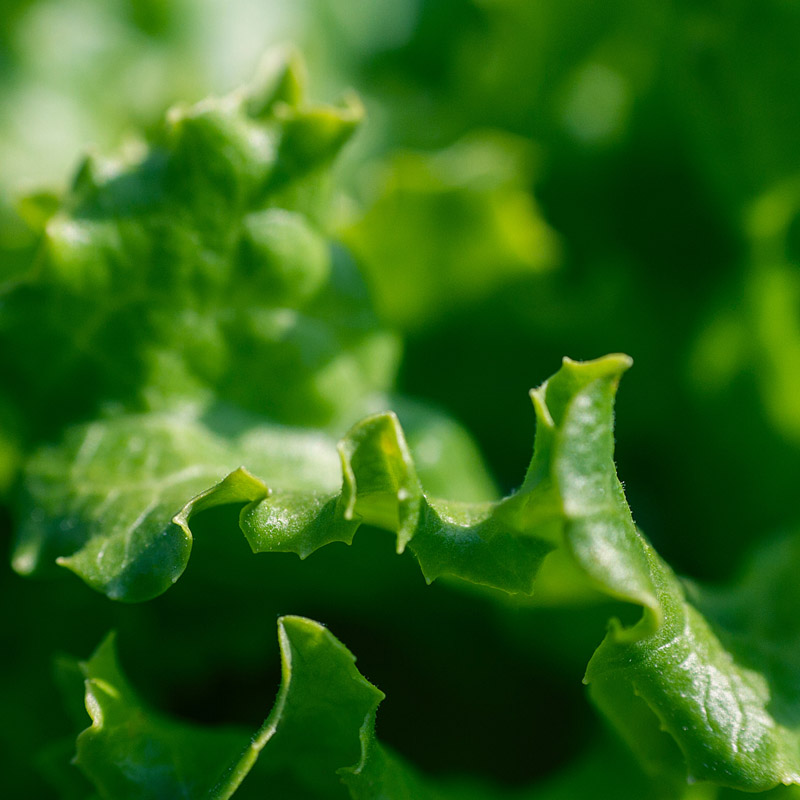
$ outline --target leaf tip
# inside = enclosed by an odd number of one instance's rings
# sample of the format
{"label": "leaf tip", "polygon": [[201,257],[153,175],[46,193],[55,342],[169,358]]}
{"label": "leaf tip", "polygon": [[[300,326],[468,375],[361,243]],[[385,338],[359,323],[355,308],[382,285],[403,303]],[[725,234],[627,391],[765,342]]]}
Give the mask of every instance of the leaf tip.
{"label": "leaf tip", "polygon": [[610,376],[620,376],[633,366],[633,358],[623,353],[613,353],[594,359],[585,361],[575,360],[565,356],[562,360],[562,364],[565,369],[586,372],[590,372],[592,376],[598,378]]}
{"label": "leaf tip", "polygon": [[[59,566],[69,570],[74,573],[79,575],[75,565],[73,556],[60,556],[55,559],[55,563]],[[15,564],[15,569],[19,572],[16,566],[16,561]]]}
{"label": "leaf tip", "polygon": [[279,101],[292,106],[298,105],[302,100],[307,82],[305,62],[299,50],[294,44],[288,43],[275,47],[267,52],[259,65],[256,76],[246,91],[249,114],[255,117],[265,114]]}
{"label": "leaf tip", "polygon": [[326,634],[330,635],[324,625],[308,618],[297,615],[284,615],[279,617],[277,621],[282,652],[287,656],[289,648],[294,649],[303,644],[318,639]]}
{"label": "leaf tip", "polygon": [[534,407],[535,414],[537,422],[551,428],[555,427],[555,423],[548,407],[546,400],[547,381],[538,387],[534,388],[529,391],[529,395]]}

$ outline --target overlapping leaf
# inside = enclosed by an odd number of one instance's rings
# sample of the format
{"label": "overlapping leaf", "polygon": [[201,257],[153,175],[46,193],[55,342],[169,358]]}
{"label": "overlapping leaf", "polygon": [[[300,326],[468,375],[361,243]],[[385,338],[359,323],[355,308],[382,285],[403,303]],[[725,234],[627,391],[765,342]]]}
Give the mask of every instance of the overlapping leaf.
{"label": "overlapping leaf", "polygon": [[[240,431],[237,437],[213,435],[206,422],[187,416],[122,416],[74,430],[62,447],[43,451],[29,464],[26,509],[14,562],[19,571],[34,572],[55,557],[98,589],[120,600],[142,600],[166,590],[183,572],[191,547],[190,516],[206,507],[226,502],[246,503],[239,522],[254,552],[293,552],[303,557],[332,541],[349,542],[362,522],[396,533],[398,553],[410,547],[429,582],[444,573],[511,592],[530,592],[543,557],[559,543],[565,515],[550,481],[538,479],[551,457],[546,420],[528,480],[517,495],[500,503],[467,503],[431,498],[425,494],[396,416],[386,413],[369,417],[354,427],[338,446],[342,469],[341,490],[335,490],[334,448],[322,436],[256,427]],[[584,365],[566,363],[562,375],[568,391],[583,394],[609,412],[616,380],[628,361],[615,357]],[[588,462],[582,469],[602,471],[600,492],[613,491],[614,472],[609,449],[603,463]],[[622,564],[618,593],[629,591],[630,576]],[[603,430],[610,446],[611,423],[593,419]],[[583,464],[585,454],[577,453],[574,464]],[[542,405],[540,415],[551,413]]]}
{"label": "overlapping leaf", "polygon": [[[5,285],[0,330],[0,366],[7,378],[0,401],[0,473],[7,484],[21,463],[25,470],[14,564],[22,574],[46,570],[56,559],[114,598],[139,601],[163,592],[183,572],[190,549],[189,515],[202,507],[308,490],[320,496],[334,491],[339,481],[335,441],[324,430],[342,430],[370,410],[388,407],[396,355],[396,341],[377,326],[364,287],[345,253],[324,239],[318,219],[319,171],[340,149],[360,117],[358,102],[350,99],[343,108],[309,107],[303,101],[302,66],[292,57],[271,67],[252,87],[222,99],[173,110],[147,147],[127,161],[106,164],[87,159],[67,195],[28,214],[43,226],[42,256],[25,277]],[[466,494],[492,495],[492,486],[466,434],[440,414],[401,399],[431,483]],[[453,447],[460,457],[459,470],[442,470],[442,447]],[[44,437],[61,440],[23,460],[18,453]],[[289,514],[302,511],[288,496]],[[245,464],[257,478],[237,469]]]}
{"label": "overlapping leaf", "polygon": [[[361,523],[393,531],[399,551],[409,548],[429,581],[446,574],[511,592],[531,592],[537,572],[551,549],[563,548],[594,588],[644,609],[641,621],[627,628],[616,622],[588,667],[592,696],[652,769],[750,791],[800,781],[800,708],[790,570],[775,595],[768,588],[775,565],[748,578],[745,605],[734,596],[693,589],[690,594],[637,531],[613,466],[612,398],[629,360],[618,356],[582,364],[567,361],[560,373],[532,394],[539,426],[535,454],[522,488],[501,503],[450,499],[447,479],[433,486],[417,468],[397,419],[392,413],[372,414],[355,426],[336,449],[332,433],[358,416],[388,407],[395,345],[378,329],[347,257],[321,235],[317,208],[317,185],[308,179],[346,140],[358,116],[357,104],[310,110],[302,102],[297,67],[276,71],[262,88],[173,112],[148,147],[123,164],[86,163],[60,205],[37,208],[45,239],[36,267],[3,286],[0,367],[6,377],[0,402],[0,470],[7,485],[24,459],[24,449],[45,439],[60,443],[41,447],[25,466],[15,567],[31,573],[58,559],[96,588],[120,600],[143,600],[165,591],[184,571],[192,541],[192,515],[221,502],[244,504],[239,524],[254,552],[294,552],[302,557],[333,541],[349,542]],[[87,668],[95,726],[81,739],[79,762],[105,796],[203,796],[242,739],[215,732],[208,737],[139,712],[105,648]],[[334,725],[362,732],[361,749],[303,751],[303,733],[281,740],[278,731],[292,730],[294,704],[284,692],[274,717],[218,786],[217,796],[228,796],[266,744],[280,755],[283,741],[301,742],[276,758],[305,777],[307,794],[325,793],[336,768],[351,766],[342,775],[353,796],[423,796],[410,773],[371,739],[370,721],[379,694],[357,679],[338,645],[311,623],[284,623],[284,657],[303,662],[312,677],[331,652],[342,658],[333,675],[347,675],[359,688],[350,706],[333,713]],[[137,789],[137,769],[124,768],[131,751],[114,734],[134,730],[149,788]],[[272,789],[297,779],[258,759]],[[427,473],[442,477],[447,453]],[[312,703],[297,719],[321,710]]]}
{"label": "overlapping leaf", "polygon": [[[551,549],[563,546],[592,585],[606,594],[643,607],[642,620],[628,628],[615,622],[586,672],[594,699],[651,767],[664,776],[689,777],[747,790],[763,790],[780,783],[797,782],[800,764],[796,686],[786,677],[796,673],[796,648],[784,644],[793,627],[763,630],[752,622],[730,624],[731,599],[710,603],[698,589],[689,599],[683,586],[637,531],[613,465],[612,407],[617,382],[630,361],[620,355],[582,364],[566,361],[560,372],[532,394],[539,426],[533,460],[522,488],[504,502],[473,504],[440,502],[424,494],[396,418],[389,413],[370,417],[355,427],[339,446],[343,477],[341,491],[296,485],[272,488],[239,469],[183,506],[170,524],[167,507],[153,506],[155,517],[165,513],[166,530],[146,524],[141,535],[158,543],[178,534],[188,542],[191,515],[216,502],[249,501],[240,516],[241,528],[255,552],[288,551],[304,556],[332,541],[350,541],[361,523],[394,531],[399,549],[411,549],[429,581],[444,573],[513,592],[531,590],[539,565]],[[91,582],[105,566],[126,563],[101,551],[119,544],[102,533],[103,513],[98,515],[98,532],[69,564]],[[143,558],[140,571],[153,580],[163,561]],[[391,758],[380,769],[392,772]]]}

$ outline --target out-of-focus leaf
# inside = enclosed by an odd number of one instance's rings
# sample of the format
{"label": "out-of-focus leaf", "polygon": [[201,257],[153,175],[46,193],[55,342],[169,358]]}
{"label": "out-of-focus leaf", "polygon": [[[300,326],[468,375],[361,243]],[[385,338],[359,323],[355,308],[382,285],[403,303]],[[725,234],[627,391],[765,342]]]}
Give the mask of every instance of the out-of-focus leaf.
{"label": "out-of-focus leaf", "polygon": [[[792,44],[800,32],[800,14],[794,5],[772,0],[757,10],[746,4],[724,9],[712,6],[687,8],[674,30],[675,40],[669,61],[674,79],[670,86],[674,102],[683,103],[686,122],[692,134],[691,140],[707,173],[715,180],[738,210],[755,195],[788,174],[795,174],[800,167],[791,132],[800,120],[797,107],[788,99],[791,93],[783,77],[799,73],[800,61]],[[766,41],[771,42],[768,49],[761,45]]]}
{"label": "out-of-focus leaf", "polygon": [[499,286],[518,277],[551,270],[558,262],[558,243],[555,235],[543,219],[528,186],[532,155],[526,141],[494,132],[468,137],[447,149],[429,154],[406,152],[395,155],[380,180],[381,192],[358,222],[343,234],[362,264],[383,318],[406,330],[428,327],[457,306],[467,305]]}
{"label": "out-of-focus leaf", "polygon": [[795,177],[781,181],[762,194],[751,204],[746,217],[750,248],[748,268],[737,288],[741,299],[712,316],[698,338],[691,363],[691,376],[697,393],[709,397],[728,390],[744,374],[755,378],[763,407],[773,426],[785,437],[794,442],[800,441],[800,416],[796,399],[800,386],[800,254],[797,245],[798,220],[800,216],[800,181]]}
{"label": "out-of-focus leaf", "polygon": [[[13,482],[27,449],[39,441],[61,438],[61,445],[44,448],[27,463],[15,565],[23,573],[36,572],[58,558],[115,598],[143,599],[163,591],[182,571],[189,551],[188,507],[179,527],[170,520],[186,503],[247,462],[280,489],[330,491],[335,449],[324,433],[308,433],[307,427],[341,431],[372,409],[386,409],[396,366],[397,342],[377,325],[365,289],[346,254],[326,240],[306,205],[315,206],[320,172],[352,132],[362,114],[356,100],[341,108],[308,106],[303,99],[302,67],[294,55],[273,63],[253,86],[224,98],[172,110],[147,147],[118,163],[87,159],[59,203],[31,204],[28,214],[44,228],[43,256],[21,277],[3,282],[0,365],[7,378],[0,401],[0,490]],[[436,413],[404,400],[422,454],[423,473],[446,488],[463,479],[462,494],[492,495],[493,488],[470,441],[458,426]],[[240,471],[190,507],[256,500],[267,489]],[[462,460],[459,469],[446,475],[441,447],[452,443]],[[446,435],[432,452],[429,436],[437,428]]]}
{"label": "out-of-focus leaf", "polygon": [[291,61],[276,84],[264,83],[221,99],[173,109],[145,146],[118,162],[86,158],[69,189],[45,223],[41,259],[4,291],[0,355],[6,401],[24,411],[23,430],[32,440],[52,434],[66,423],[91,417],[102,407],[161,410],[186,397],[212,396],[288,424],[323,425],[358,418],[354,411],[372,393],[390,388],[394,372],[397,343],[378,327],[359,279],[343,251],[331,247],[311,213],[319,173],[351,134],[361,115],[354,101],[343,108],[309,106],[282,86],[296,69]]}

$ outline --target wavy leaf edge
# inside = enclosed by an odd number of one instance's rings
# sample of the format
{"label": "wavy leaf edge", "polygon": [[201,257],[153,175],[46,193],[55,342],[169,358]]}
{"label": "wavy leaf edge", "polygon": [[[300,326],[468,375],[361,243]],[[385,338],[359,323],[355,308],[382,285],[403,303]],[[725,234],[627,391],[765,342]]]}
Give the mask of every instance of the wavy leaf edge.
{"label": "wavy leaf edge", "polygon": [[[343,474],[341,492],[314,497],[290,520],[280,506],[282,491],[271,489],[241,467],[185,504],[172,520],[190,538],[192,515],[222,503],[245,502],[238,519],[253,552],[296,552],[302,559],[331,541],[350,543],[362,523],[384,528],[397,534],[397,551],[412,550],[428,583],[444,573],[512,592],[529,589],[546,554],[562,542],[592,584],[608,595],[643,608],[641,620],[627,627],[615,619],[588,665],[585,680],[596,703],[655,772],[682,773],[691,779],[754,791],[799,781],[792,734],[770,716],[768,679],[738,663],[687,598],[682,584],[637,530],[613,464],[613,401],[619,378],[632,362],[626,356],[610,356],[590,362],[564,361],[563,369],[531,393],[538,422],[533,458],[521,489],[504,500],[487,504],[452,504],[425,496],[397,418],[391,411],[370,416],[355,425],[338,445]],[[619,712],[634,703],[653,732],[645,734],[630,730],[630,714]],[[741,714],[734,719],[728,709],[737,707]],[[678,748],[667,753],[669,738]],[[347,772],[358,775],[358,764]]]}

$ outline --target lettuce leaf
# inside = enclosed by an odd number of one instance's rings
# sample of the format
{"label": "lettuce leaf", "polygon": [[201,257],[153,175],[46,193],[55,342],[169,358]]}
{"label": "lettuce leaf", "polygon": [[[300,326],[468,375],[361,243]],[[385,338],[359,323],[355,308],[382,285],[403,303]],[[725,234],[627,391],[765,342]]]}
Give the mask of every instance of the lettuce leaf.
{"label": "lettuce leaf", "polygon": [[[127,461],[119,459],[142,420],[115,419],[116,438],[106,430],[84,431],[62,460],[42,457],[38,474],[35,461],[28,482],[35,497],[18,561],[31,543],[50,551],[78,531],[90,531],[78,550],[61,561],[94,586],[120,599],[137,600],[165,590],[184,569],[191,543],[191,515],[220,502],[246,502],[239,522],[254,552],[295,552],[303,558],[331,541],[350,542],[361,522],[395,532],[398,552],[410,548],[428,581],[445,574],[512,592],[529,592],[546,553],[563,545],[592,585],[606,594],[643,607],[642,620],[629,628],[615,623],[586,671],[595,701],[655,768],[680,772],[685,758],[690,778],[753,790],[798,781],[798,737],[774,716],[769,676],[738,660],[687,597],[679,580],[637,531],[613,465],[612,407],[619,376],[631,363],[626,357],[613,356],[581,364],[566,360],[560,372],[532,394],[539,425],[533,459],[520,491],[498,503],[464,504],[437,500],[424,495],[398,422],[391,413],[370,417],[358,424],[338,446],[344,480],[338,493],[302,462],[309,440],[300,437],[298,452],[282,447],[282,456],[295,463],[269,464],[284,483],[274,486],[239,467],[199,493],[192,482],[208,483],[208,472],[191,461],[199,453],[237,460],[275,452],[264,432],[251,432],[233,453],[169,419],[150,437],[165,449],[148,446]],[[111,461],[117,465],[116,479],[123,476],[119,498],[101,480]],[[56,506],[43,524],[36,525],[36,514],[49,497]],[[313,445],[306,452],[307,462],[323,463]],[[159,463],[178,469],[161,475],[155,468]],[[66,464],[72,464],[72,481],[62,481]],[[68,513],[59,517],[58,507],[66,503]],[[185,446],[185,463],[175,458]]]}
{"label": "lettuce leaf", "polygon": [[85,682],[85,704],[93,724],[78,736],[75,762],[90,780],[101,797],[200,797],[226,766],[248,743],[247,733],[218,727],[206,729],[168,719],[143,708],[117,665],[113,635],[109,635],[89,660],[79,665]]}
{"label": "lettuce leaf", "polygon": [[547,226],[529,190],[533,160],[529,141],[491,130],[465,137],[446,149],[432,153],[398,152],[383,167],[379,193],[356,223],[348,225],[342,234],[362,265],[381,317],[408,332],[430,327],[459,306],[468,306],[493,290],[512,281],[552,270],[559,263],[559,245],[555,233]]}
{"label": "lettuce leaf", "polygon": [[[498,503],[468,503],[432,498],[425,494],[397,418],[390,412],[369,417],[354,427],[338,446],[342,478],[341,491],[335,491],[334,449],[319,435],[255,427],[226,438],[213,435],[197,418],[120,416],[71,431],[62,447],[43,450],[29,463],[26,482],[27,498],[14,559],[18,572],[35,572],[53,557],[114,599],[137,601],[157,595],[176,582],[188,560],[192,542],[191,515],[219,503],[244,502],[239,525],[254,552],[295,552],[303,558],[332,541],[349,542],[362,522],[396,533],[398,553],[409,546],[429,582],[445,574],[511,592],[532,592],[534,578],[546,554],[558,546],[565,510],[546,472],[565,420],[553,421],[569,391],[596,408],[573,424],[592,427],[588,434],[608,444],[599,456],[581,449],[568,454],[564,480],[584,482],[589,472],[597,493],[613,493],[616,479],[611,454],[610,409],[618,377],[630,362],[624,357],[616,356],[585,364],[566,362],[558,378],[534,394],[541,430],[527,480],[518,494]],[[628,568],[620,557],[616,576],[599,575],[621,596],[650,601],[647,588],[631,588],[644,582],[642,563]],[[606,520],[589,517],[573,535],[585,542],[587,571],[598,570],[590,551],[604,545]],[[584,430],[567,430],[566,447],[584,435]],[[625,535],[637,538],[631,522]],[[585,518],[582,508],[569,512]],[[588,484],[580,496],[589,498]]]}
{"label": "lettuce leaf", "polygon": [[[333,431],[341,432],[366,412],[400,407],[421,455],[420,470],[430,485],[457,496],[493,496],[494,489],[468,436],[453,422],[427,407],[387,395],[394,376],[398,344],[374,319],[365,289],[345,251],[326,240],[318,211],[325,184],[321,171],[352,133],[361,113],[353,98],[340,108],[305,105],[302,65],[292,56],[275,64],[251,86],[228,97],[172,110],[146,147],[126,160],[104,163],[88,158],[66,195],[34,216],[43,234],[41,257],[22,279],[6,285],[0,327],[0,366],[8,376],[0,407],[0,477],[9,484],[20,466],[24,471],[13,565],[23,574],[46,572],[55,560],[81,574],[94,587],[117,599],[143,600],[163,592],[183,572],[191,543],[188,521],[193,512],[223,502],[249,502],[279,491],[333,492],[339,479]],[[460,456],[458,469],[442,469],[444,446]],[[19,451],[55,438],[61,441],[22,459]],[[237,471],[244,463],[260,477]]]}
{"label": "lettuce leaf", "polygon": [[383,695],[357,673],[352,655],[321,625],[299,617],[284,617],[277,622],[284,675],[273,712],[256,734],[216,727],[209,729],[174,721],[144,707],[118,668],[112,637],[107,638],[88,661],[79,665],[85,677],[86,706],[93,724],[78,736],[76,762],[103,798],[226,798],[232,796],[258,760],[259,782],[268,778],[286,791],[294,785],[298,793],[290,796],[326,797],[338,786],[337,769],[359,759],[361,729],[369,724]]}
{"label": "lettuce leaf", "polygon": [[355,800],[488,800],[493,797],[558,799],[603,786],[620,798],[690,798],[694,793],[651,783],[607,741],[534,792],[510,793],[493,786],[424,777],[378,740],[375,729],[376,712],[385,695],[361,676],[349,651],[323,625],[302,617],[282,617],[277,621],[282,667],[281,685],[273,708],[263,725],[249,738],[245,732],[226,728],[209,729],[168,718],[144,705],[119,669],[112,634],[107,637],[88,661],[76,665],[85,681],[85,704],[93,724],[78,736],[75,762],[102,798],[205,798],[209,800],[276,795],[295,798],[351,798]]}
{"label": "lettuce leaf", "polygon": [[321,208],[325,194],[324,169],[354,131],[362,113],[356,99],[348,98],[342,107],[310,106],[303,100],[302,68],[290,57],[242,91],[192,106],[173,108],[149,140],[118,160],[86,159],[66,194],[40,214],[41,242],[38,257],[26,273],[2,285],[3,313],[0,323],[0,367],[7,378],[2,391],[12,409],[18,409],[28,445],[57,435],[63,426],[109,412],[166,411],[190,400],[228,403],[285,424],[318,426],[352,424],[369,395],[392,386],[397,354],[397,340],[377,325],[365,291],[346,253],[326,240]]}
{"label": "lettuce leaf", "polygon": [[[445,574],[513,592],[529,591],[546,553],[563,546],[589,582],[603,593],[643,608],[642,619],[629,626],[613,620],[608,634],[589,664],[586,676],[593,699],[652,770],[671,779],[683,777],[751,791],[800,781],[794,684],[786,677],[796,673],[795,647],[777,646],[787,631],[726,623],[725,605],[737,607],[732,599],[718,602],[716,614],[697,588],[691,594],[636,529],[613,463],[613,402],[619,378],[631,362],[624,356],[609,356],[590,363],[566,362],[556,375],[532,393],[538,424],[534,455],[524,483],[517,493],[499,503],[451,504],[425,496],[395,416],[385,413],[365,419],[339,445],[343,479],[341,491],[317,491],[307,488],[271,489],[240,469],[185,504],[169,525],[172,532],[188,538],[191,515],[214,503],[249,500],[240,517],[241,526],[254,552],[289,551],[304,556],[332,541],[350,541],[361,522],[395,532],[398,550],[411,549],[428,581]],[[104,565],[130,568],[115,552],[137,555],[135,549],[98,534],[70,565],[91,582]],[[377,778],[367,759],[362,773],[378,785],[393,763],[376,750]],[[142,573],[158,573],[159,561],[143,562]],[[257,498],[250,498],[241,486],[257,487]],[[153,540],[169,539],[161,530]]]}
{"label": "lettuce leaf", "polygon": [[[738,598],[682,583],[637,530],[613,463],[613,403],[619,379],[631,360],[619,354],[580,364],[566,359],[560,371],[532,394],[538,426],[533,458],[520,490],[502,500],[449,491],[447,451],[421,468],[391,407],[397,341],[378,326],[348,256],[326,239],[319,207],[324,188],[319,172],[342,146],[361,115],[355,100],[337,109],[304,105],[299,67],[290,60],[254,89],[172,112],[146,146],[124,162],[85,161],[67,195],[38,209],[44,244],[33,268],[2,287],[0,366],[7,378],[0,404],[0,466],[5,486],[23,469],[14,564],[19,572],[35,574],[57,561],[115,600],[142,601],[166,591],[183,573],[192,548],[192,518],[217,504],[241,504],[239,525],[253,552],[290,552],[303,558],[331,542],[350,542],[361,525],[394,533],[398,552],[412,551],[427,581],[446,575],[510,593],[530,593],[550,551],[566,553],[590,587],[642,611],[633,625],[614,621],[585,674],[594,701],[654,772],[671,780],[686,778],[749,791],[800,782],[795,623],[785,612],[790,582],[778,597],[770,593],[771,569],[746,579],[748,601],[786,623],[765,627]],[[353,796],[425,796],[412,772],[372,738],[371,724],[381,694],[356,674],[350,654],[317,624],[288,617],[283,624],[284,685],[273,715],[249,746],[238,733],[195,730],[143,710],[115,666],[107,644],[85,668],[93,726],[79,741],[78,763],[105,796],[197,795],[229,796],[256,762],[269,788],[292,786],[312,797],[335,793],[345,784]],[[319,715],[321,738],[309,753],[305,720]],[[123,742],[133,729],[141,749],[130,751]],[[466,480],[481,485],[480,467],[469,467]],[[338,445],[334,437],[360,418]]]}

